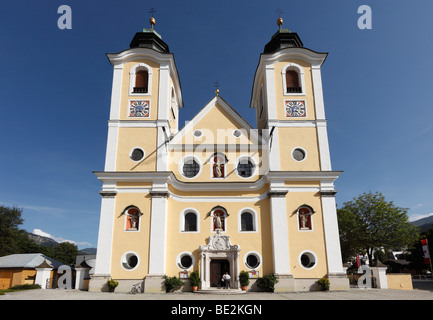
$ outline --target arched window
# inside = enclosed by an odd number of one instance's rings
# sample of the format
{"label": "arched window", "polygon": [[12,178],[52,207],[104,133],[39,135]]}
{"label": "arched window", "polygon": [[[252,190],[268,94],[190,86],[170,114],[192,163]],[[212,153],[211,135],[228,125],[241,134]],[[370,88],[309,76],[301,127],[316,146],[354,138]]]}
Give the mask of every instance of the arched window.
{"label": "arched window", "polygon": [[226,168],[227,158],[224,154],[218,153],[214,153],[216,154],[213,154],[211,159],[212,167],[212,178],[225,178],[226,176]]}
{"label": "arched window", "polygon": [[193,231],[197,231],[197,215],[193,212],[187,212],[184,217],[184,231],[190,232]]}
{"label": "arched window", "polygon": [[243,212],[241,215],[241,231],[254,231],[253,215],[249,212]]}
{"label": "arched window", "polygon": [[301,93],[302,91],[300,84],[298,72],[297,72],[294,70],[287,70],[286,73],[286,92],[289,93]]}
{"label": "arched window", "polygon": [[138,63],[131,68],[129,75],[130,75],[129,84],[129,95],[135,96],[146,95],[150,95],[151,91],[152,77],[152,68],[148,65],[144,63]]}
{"label": "arched window", "polygon": [[297,64],[293,63],[289,63],[289,64],[285,66],[282,70],[283,89],[285,95],[301,95],[305,94],[304,89],[305,84],[304,83],[304,72],[303,67]]}
{"label": "arched window", "polygon": [[125,228],[126,231],[138,231],[139,229],[141,212],[140,211],[137,207],[134,206],[130,206],[126,208],[124,212],[126,221]]}
{"label": "arched window", "polygon": [[135,73],[135,85],[133,89],[133,92],[136,93],[148,93],[148,83],[149,75],[147,70],[141,70]]}

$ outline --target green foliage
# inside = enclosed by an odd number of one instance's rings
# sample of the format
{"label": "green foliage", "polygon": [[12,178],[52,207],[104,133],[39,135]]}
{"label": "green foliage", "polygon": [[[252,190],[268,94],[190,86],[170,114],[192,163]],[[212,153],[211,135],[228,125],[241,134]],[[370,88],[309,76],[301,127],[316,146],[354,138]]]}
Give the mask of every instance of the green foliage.
{"label": "green foliage", "polygon": [[190,282],[192,286],[199,286],[200,282],[200,277],[198,271],[193,271],[189,276]]}
{"label": "green foliage", "polygon": [[239,279],[241,286],[248,286],[250,281],[249,278],[249,273],[247,271],[243,270],[242,270],[239,275]]}
{"label": "green foliage", "polygon": [[172,292],[176,290],[181,288],[184,284],[184,282],[180,279],[175,276],[172,277],[164,276],[165,281],[164,284],[166,288],[166,292]]}
{"label": "green foliage", "polygon": [[76,245],[68,242],[62,242],[53,248],[53,253],[51,257],[54,259],[59,261],[67,265],[71,265],[75,263],[77,254],[78,254],[78,249]]}
{"label": "green foliage", "polygon": [[119,283],[117,283],[119,282],[113,279],[109,279],[111,280],[108,280],[106,284],[107,284],[108,288],[113,289],[117,287]]}
{"label": "green foliage", "polygon": [[318,284],[320,285],[322,291],[328,291],[330,287],[330,282],[328,278],[324,277],[318,280]]}
{"label": "green foliage", "polygon": [[402,248],[413,245],[419,238],[417,229],[409,222],[407,214],[408,209],[397,207],[392,202],[387,202],[382,194],[378,192],[374,193],[364,193],[350,201],[344,203],[342,208],[337,210],[340,235],[340,240],[343,258],[346,262],[352,256],[364,250],[366,251],[370,261],[372,261],[373,249],[383,247],[386,249],[393,248]]}
{"label": "green foliage", "polygon": [[9,288],[9,290],[19,291],[24,290],[37,289],[41,289],[41,286],[38,284],[22,284],[24,285],[19,285]]}
{"label": "green foliage", "polygon": [[271,275],[264,275],[263,277],[259,277],[256,282],[257,286],[267,291],[273,292],[275,288],[275,284],[278,283],[278,279],[277,278],[274,274],[269,274]]}

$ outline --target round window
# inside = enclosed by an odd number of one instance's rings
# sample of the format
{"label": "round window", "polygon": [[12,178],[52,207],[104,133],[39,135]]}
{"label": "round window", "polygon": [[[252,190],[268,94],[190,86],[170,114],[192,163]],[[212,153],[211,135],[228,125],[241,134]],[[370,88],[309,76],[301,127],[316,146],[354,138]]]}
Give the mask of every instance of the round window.
{"label": "round window", "polygon": [[200,130],[195,130],[194,132],[194,136],[197,137],[201,137],[203,134],[204,133]]}
{"label": "round window", "polygon": [[248,267],[252,269],[254,269],[258,267],[259,265],[259,260],[257,256],[253,254],[251,254],[247,256],[246,261]]}
{"label": "round window", "polygon": [[183,175],[188,178],[190,178],[194,177],[198,174],[200,170],[200,166],[197,161],[196,161],[193,159],[189,159],[185,161],[183,167]]}
{"label": "round window", "polygon": [[293,150],[292,154],[293,158],[297,161],[301,161],[305,159],[306,155],[306,153],[303,149],[299,148],[297,148]]}
{"label": "round window", "polygon": [[301,264],[304,268],[309,269],[313,268],[316,264],[316,259],[315,255],[311,252],[305,252],[301,254],[300,259]]}
{"label": "round window", "polygon": [[181,257],[180,261],[181,267],[187,269],[191,267],[193,262],[191,256],[189,255],[185,255]]}
{"label": "round window", "polygon": [[131,152],[130,157],[133,161],[139,161],[143,159],[144,157],[144,152],[143,150],[139,148],[136,148]]}
{"label": "round window", "polygon": [[139,263],[139,259],[137,255],[135,253],[131,252],[127,252],[122,256],[121,263],[122,267],[127,270],[131,270],[135,269],[138,265]]}
{"label": "round window", "polygon": [[238,175],[244,178],[248,178],[252,176],[254,169],[254,164],[248,159],[241,159],[238,164],[237,167],[237,171]]}

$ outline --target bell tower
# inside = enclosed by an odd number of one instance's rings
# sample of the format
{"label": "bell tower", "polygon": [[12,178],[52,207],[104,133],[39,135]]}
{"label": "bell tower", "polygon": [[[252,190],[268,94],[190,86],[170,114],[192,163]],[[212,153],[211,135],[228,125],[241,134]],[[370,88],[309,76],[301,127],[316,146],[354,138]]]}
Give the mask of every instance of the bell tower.
{"label": "bell tower", "polygon": [[[282,27],[283,19],[279,18],[277,24],[279,28],[266,45],[260,57],[254,80],[250,107],[256,110],[257,127],[262,134],[269,137],[269,165],[267,174],[269,183],[270,213],[271,219],[274,272],[280,279],[281,290],[289,290],[294,287],[293,274],[297,271],[292,269],[298,248],[301,244],[298,239],[284,240],[295,236],[287,231],[295,224],[291,214],[293,210],[292,205],[304,195],[309,186],[314,185],[319,192],[313,194],[307,199],[308,203],[320,200],[321,219],[318,214],[314,218],[321,221],[324,230],[327,275],[334,287],[347,288],[347,280],[343,272],[335,200],[334,182],[342,172],[332,170],[331,164],[322,87],[321,68],[328,54],[305,48],[298,34]],[[293,192],[287,192],[288,186],[296,186]],[[304,192],[294,193],[303,188]],[[302,236],[303,228],[298,235]]]}
{"label": "bell tower", "polygon": [[[153,172],[168,172],[168,150],[165,145],[172,135],[178,132],[179,118],[179,108],[183,107],[182,96],[179,77],[173,55],[159,33],[154,28],[156,21],[152,16],[150,20],[151,27],[136,33],[131,42],[129,48],[120,52],[107,54],[108,59],[113,67],[113,78],[105,164],[104,171],[94,173],[103,183],[100,193],[102,197],[100,223],[98,237],[98,254],[96,259],[94,275],[90,284],[90,290],[100,288],[112,274],[112,261],[117,253],[113,244],[113,227],[119,212],[123,212],[128,203],[121,199],[118,188],[120,181],[129,175]],[[161,197],[154,197],[152,213],[159,217],[165,217],[167,206],[167,198]],[[151,238],[150,251],[164,252],[165,244],[154,238],[156,234],[161,234],[158,224]],[[149,262],[149,273],[164,273],[165,266],[162,261],[155,259]],[[150,183],[153,189],[160,187]],[[152,219],[155,224],[157,219]]]}

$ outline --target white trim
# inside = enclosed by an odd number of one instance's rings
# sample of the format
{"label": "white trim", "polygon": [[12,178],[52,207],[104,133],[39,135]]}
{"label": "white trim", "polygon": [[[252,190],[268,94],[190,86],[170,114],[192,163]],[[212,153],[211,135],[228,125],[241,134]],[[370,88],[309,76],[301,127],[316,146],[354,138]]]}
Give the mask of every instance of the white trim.
{"label": "white trim", "polygon": [[[258,233],[259,228],[258,227],[258,215],[256,211],[252,208],[248,207],[246,207],[239,210],[238,215],[238,232],[241,233]],[[245,231],[241,230],[241,224],[242,226],[241,220],[242,222],[241,217],[244,212],[248,212],[248,213],[252,214],[253,224],[253,230],[249,231]]]}
{"label": "white trim", "polygon": [[[133,271],[137,269],[140,264],[140,257],[136,252],[132,251],[128,251],[123,253],[120,260],[120,264],[123,270],[129,271]],[[131,254],[137,257],[137,265],[134,267],[129,269],[124,266],[124,264],[127,264],[127,258],[128,254]]]}
{"label": "white trim", "polygon": [[[140,147],[136,146],[132,148],[129,153],[129,159],[134,162],[139,162],[143,160],[146,156],[146,153],[144,149]],[[141,159],[137,160],[132,159],[132,154],[135,149],[139,149],[139,150],[143,151],[143,157]]]}
{"label": "white trim", "polygon": [[[197,156],[193,155],[185,155],[179,162],[178,166],[178,170],[182,177],[186,179],[191,180],[195,179],[199,177],[202,171],[203,165],[199,158]],[[183,167],[186,161],[187,160],[191,159],[191,158],[196,161],[199,165],[199,172],[193,177],[186,177],[183,172]]]}
{"label": "white trim", "polygon": [[164,275],[166,272],[166,263],[167,241],[167,221],[168,199],[165,197],[152,197],[151,204],[151,216],[149,252],[149,274]]}
{"label": "white trim", "polygon": [[[195,257],[191,252],[185,251],[180,253],[179,253],[176,258],[176,265],[179,269],[183,271],[187,271],[191,270],[194,266],[196,261],[195,262]],[[191,267],[187,268],[182,267],[181,260],[182,257],[184,256],[187,255],[191,257],[192,261]]]}
{"label": "white trim", "polygon": [[[183,209],[180,213],[179,220],[179,232],[184,234],[191,233],[200,233],[200,214],[198,210],[190,207],[191,208],[187,208]],[[190,212],[194,213],[196,216],[196,224],[197,230],[195,231],[185,231],[185,215]]]}
{"label": "white trim", "polygon": [[[150,96],[152,88],[151,89],[152,81],[152,68],[148,65],[144,63],[138,63],[132,67],[129,73],[129,96]],[[146,69],[148,73],[148,92],[146,93],[135,93],[134,94],[133,89],[135,86],[136,75],[137,71],[140,71],[144,69]]]}
{"label": "white trim", "polygon": [[[299,264],[303,269],[308,270],[313,270],[318,264],[318,260],[317,256],[313,251],[309,250],[304,250],[299,254],[298,259]],[[313,266],[308,268],[302,265],[301,258],[303,254],[309,255],[311,260],[311,256],[313,256],[314,260],[314,264]]]}
{"label": "white trim", "polygon": [[[304,71],[303,67],[295,63],[290,63],[286,65],[285,65],[282,70],[283,86],[283,92],[284,96],[300,96],[305,95],[305,88]],[[287,93],[286,75],[287,69],[291,70],[295,70],[298,74],[299,80],[301,87],[301,93]]]}
{"label": "white trim", "polygon": [[[260,268],[262,264],[263,260],[261,254],[256,251],[250,251],[246,253],[243,258],[243,262],[245,266],[248,270],[256,270]],[[253,255],[257,257],[259,261],[259,265],[254,268],[250,267],[247,263],[247,258],[249,255]]]}
{"label": "white trim", "polygon": [[[299,163],[305,161],[307,158],[307,152],[304,148],[297,146],[299,147],[295,147],[291,150],[290,154],[293,160]],[[293,153],[296,149],[299,149],[303,151],[305,155],[303,159],[302,160],[298,160],[294,158]]]}

